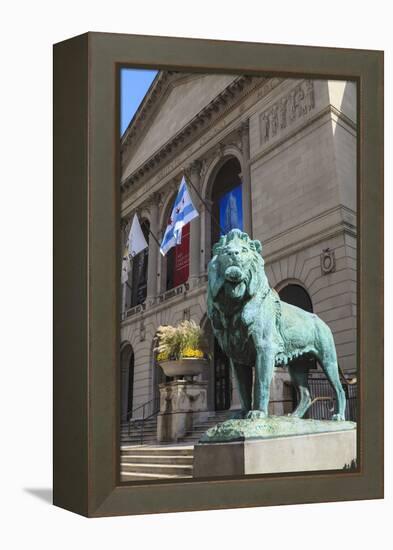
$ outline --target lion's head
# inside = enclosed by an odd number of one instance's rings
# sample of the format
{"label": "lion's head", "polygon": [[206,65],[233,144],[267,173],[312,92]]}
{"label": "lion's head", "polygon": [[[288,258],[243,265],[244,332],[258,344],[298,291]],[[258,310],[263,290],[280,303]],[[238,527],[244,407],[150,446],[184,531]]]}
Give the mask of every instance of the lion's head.
{"label": "lion's head", "polygon": [[262,246],[259,240],[251,240],[247,234],[237,229],[233,229],[226,235],[221,237],[219,241],[213,246],[213,257],[209,264],[208,271],[208,312],[212,310],[213,302],[222,299],[226,301],[243,301],[251,298],[259,289],[263,288],[268,284],[264,271],[264,263],[261,256]]}

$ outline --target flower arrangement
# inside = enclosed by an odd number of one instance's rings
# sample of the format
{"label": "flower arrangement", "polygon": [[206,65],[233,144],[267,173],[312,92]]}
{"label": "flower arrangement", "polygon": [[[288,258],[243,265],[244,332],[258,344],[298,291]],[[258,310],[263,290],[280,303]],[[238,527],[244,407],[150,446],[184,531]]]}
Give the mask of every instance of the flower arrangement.
{"label": "flower arrangement", "polygon": [[158,339],[158,345],[154,350],[158,352],[157,361],[177,360],[185,358],[204,358],[207,354],[207,347],[201,327],[194,322],[185,320],[175,327],[171,326],[160,326],[157,333]]}

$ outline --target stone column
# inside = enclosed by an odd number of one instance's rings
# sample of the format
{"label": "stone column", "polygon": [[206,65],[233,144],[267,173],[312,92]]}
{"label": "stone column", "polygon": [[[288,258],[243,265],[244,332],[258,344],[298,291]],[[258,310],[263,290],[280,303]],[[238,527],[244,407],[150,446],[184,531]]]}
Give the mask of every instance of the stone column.
{"label": "stone column", "polygon": [[[198,286],[200,274],[201,260],[201,213],[203,202],[202,204],[197,194],[194,190],[192,186],[188,188],[195,207],[198,211],[200,215],[191,221],[190,230],[190,274],[189,279],[191,288]],[[200,184],[201,162],[195,160],[191,165],[188,172],[192,185],[200,192]]]}
{"label": "stone column", "polygon": [[[200,275],[207,275],[207,264],[210,260],[211,234],[211,216],[210,212],[212,211],[213,205],[211,200],[204,198],[207,207],[202,202],[200,211],[201,223],[201,244],[200,267]],[[207,206],[209,208],[208,212]]]}
{"label": "stone column", "polygon": [[127,421],[128,405],[128,398],[129,376],[129,361],[130,357],[128,348],[122,350],[120,358],[121,382],[121,422],[123,423]]}
{"label": "stone column", "polygon": [[250,158],[249,129],[249,121],[247,120],[241,123],[239,130],[240,138],[241,138],[243,162],[242,163],[242,174],[241,172],[242,185],[243,220],[243,230],[252,238],[253,234],[252,227],[252,208],[251,185]]}
{"label": "stone column", "polygon": [[[149,244],[148,267],[147,294],[147,304],[150,305],[154,303],[157,293],[157,283],[158,257],[159,251],[158,246],[153,237],[149,234]],[[150,208],[150,230],[157,239],[158,227],[158,209],[160,197],[158,194],[154,194],[150,199],[149,210]]]}
{"label": "stone column", "polygon": [[[163,257],[159,251],[158,250],[157,259],[157,276],[156,287],[157,295],[161,294],[165,289],[164,282],[164,278],[163,273],[164,275],[165,269],[164,271]],[[159,230],[157,236],[159,242],[161,243],[163,238],[164,232],[163,230]]]}

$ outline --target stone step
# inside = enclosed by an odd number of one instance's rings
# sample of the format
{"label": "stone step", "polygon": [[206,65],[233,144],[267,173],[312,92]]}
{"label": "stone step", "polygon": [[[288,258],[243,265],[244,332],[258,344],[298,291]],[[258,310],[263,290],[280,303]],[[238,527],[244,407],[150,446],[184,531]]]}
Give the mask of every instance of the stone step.
{"label": "stone step", "polygon": [[122,455],[121,460],[123,464],[129,463],[138,464],[142,463],[172,465],[193,465],[193,455],[174,455],[142,454],[128,454],[126,455]]}
{"label": "stone step", "polygon": [[[134,447],[138,447],[141,445],[141,441],[139,439],[134,441],[132,440],[125,439],[120,441],[121,446],[128,445],[126,446]],[[154,440],[145,440],[143,443],[143,444],[148,445],[156,445],[158,441]]]}
{"label": "stone step", "polygon": [[131,463],[121,462],[121,472],[127,473],[125,472],[148,474],[159,474],[183,476],[184,475],[192,476],[193,466],[189,465],[158,464],[144,463]]}
{"label": "stone step", "polygon": [[130,472],[121,472],[121,480],[125,482],[130,481],[156,480],[165,479],[180,479],[191,478],[193,475],[180,475],[158,474],[153,474]]}
{"label": "stone step", "polygon": [[132,446],[122,445],[121,450],[121,456],[136,455],[147,455],[147,454],[151,456],[155,455],[164,456],[173,456],[174,454],[184,456],[193,456],[193,451],[194,447],[190,445],[188,446],[178,446],[172,445],[152,446],[147,445],[139,446]]}
{"label": "stone step", "polygon": [[[142,430],[137,430],[134,428],[128,431],[128,428],[124,429],[121,429],[120,432],[122,434],[129,434],[127,433],[134,434],[140,434]],[[157,431],[157,426],[149,427],[150,426],[145,426],[143,429],[143,433],[156,433]]]}
{"label": "stone step", "polygon": [[[146,425],[143,427],[143,431],[156,431],[157,427],[157,425]],[[130,432],[140,432],[141,430],[138,426],[138,428],[131,426],[130,428]],[[129,429],[128,426],[123,426],[120,431],[123,433],[128,433]]]}
{"label": "stone step", "polygon": [[[134,436],[141,435],[141,431],[131,430],[129,433],[128,430],[124,430],[126,431],[120,431],[121,435],[126,435],[130,434],[130,436]],[[156,434],[157,430],[157,429],[151,429],[147,430],[145,430],[144,429],[143,434],[150,435]]]}
{"label": "stone step", "polygon": [[[141,434],[129,434],[131,435],[125,434],[120,434],[121,439],[131,439],[135,441],[140,441],[141,439]],[[151,434],[143,434],[143,438],[146,442],[146,439],[154,440],[157,438],[157,434],[155,433]]]}

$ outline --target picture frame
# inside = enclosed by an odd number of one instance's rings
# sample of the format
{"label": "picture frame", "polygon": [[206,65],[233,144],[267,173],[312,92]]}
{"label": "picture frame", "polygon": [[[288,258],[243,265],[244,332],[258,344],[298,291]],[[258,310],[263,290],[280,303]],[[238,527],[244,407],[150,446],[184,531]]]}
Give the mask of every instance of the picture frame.
{"label": "picture frame", "polygon": [[[92,32],[54,45],[54,331],[53,484],[55,505],[89,517],[215,509],[383,498],[383,52],[375,51],[100,33]],[[119,68],[123,66],[223,73],[239,73],[290,76],[306,75],[313,78],[346,78],[357,82],[358,136],[357,144],[358,234],[358,343],[360,414],[358,421],[359,468],[355,471],[279,474],[244,477],[236,479],[188,480],[156,484],[126,485],[119,483],[119,324],[120,320],[119,163]]]}

